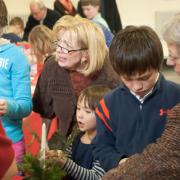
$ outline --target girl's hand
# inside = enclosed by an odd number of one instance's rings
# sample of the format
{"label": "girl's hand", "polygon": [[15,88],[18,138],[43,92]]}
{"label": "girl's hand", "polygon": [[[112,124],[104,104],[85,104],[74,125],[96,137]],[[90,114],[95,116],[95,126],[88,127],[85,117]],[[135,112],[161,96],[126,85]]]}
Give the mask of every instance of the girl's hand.
{"label": "girl's hand", "polygon": [[3,115],[7,113],[7,101],[2,99],[0,101],[0,115]]}
{"label": "girl's hand", "polygon": [[48,159],[52,161],[53,163],[57,164],[61,167],[63,167],[65,164],[67,160],[67,158],[63,151],[61,150],[49,150],[51,151],[47,151],[46,154],[46,159]]}

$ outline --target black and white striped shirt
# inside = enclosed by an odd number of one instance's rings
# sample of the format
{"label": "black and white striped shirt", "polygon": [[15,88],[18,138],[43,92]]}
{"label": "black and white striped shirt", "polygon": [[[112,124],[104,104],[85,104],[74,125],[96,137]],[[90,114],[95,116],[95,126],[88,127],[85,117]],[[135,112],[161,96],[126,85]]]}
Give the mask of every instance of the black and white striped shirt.
{"label": "black and white striped shirt", "polygon": [[[85,168],[79,165],[75,162],[72,159],[72,145],[66,149],[66,154],[67,152],[68,159],[63,167],[63,168],[67,173],[69,175],[74,179],[77,180],[99,180],[103,176],[105,172],[102,168],[99,162],[100,161],[94,160],[92,163],[92,168],[90,169]],[[81,155],[84,156],[86,156],[86,154]]]}

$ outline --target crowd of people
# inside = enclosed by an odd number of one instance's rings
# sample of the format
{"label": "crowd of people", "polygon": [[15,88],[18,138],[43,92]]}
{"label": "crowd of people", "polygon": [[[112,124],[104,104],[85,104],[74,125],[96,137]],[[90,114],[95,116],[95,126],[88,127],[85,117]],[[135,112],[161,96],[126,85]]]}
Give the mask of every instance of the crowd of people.
{"label": "crowd of people", "polygon": [[[67,173],[66,179],[88,180],[109,179],[164,179],[180,179],[179,150],[180,84],[165,79],[161,71],[164,61],[163,50],[160,39],[155,31],[149,26],[138,26],[130,25],[122,29],[120,16],[116,14],[119,24],[118,29],[109,22],[102,10],[107,6],[99,0],[80,0],[77,11],[70,0],[54,0],[54,9],[47,8],[42,0],[31,0],[29,5],[31,13],[24,28],[23,20],[17,16],[8,23],[8,12],[4,1],[0,0],[0,134],[0,167],[3,163],[3,168],[0,168],[0,178],[9,179],[14,175],[18,173],[23,176],[23,172],[18,172],[17,165],[23,163],[22,158],[25,152],[24,135],[22,129],[23,119],[33,111],[39,114],[48,127],[52,119],[56,117],[58,125],[57,129],[67,138],[76,128],[80,131],[70,145],[63,152],[60,145],[57,150],[47,149],[46,158],[57,165]],[[168,66],[172,66],[175,72],[180,76],[180,15],[178,12],[163,28],[162,35],[167,44],[169,55],[166,62]],[[36,64],[35,91],[31,94],[31,72],[32,64]],[[30,51],[28,56],[22,48],[17,46],[17,42],[28,43]],[[19,36],[23,33],[22,38]]]}

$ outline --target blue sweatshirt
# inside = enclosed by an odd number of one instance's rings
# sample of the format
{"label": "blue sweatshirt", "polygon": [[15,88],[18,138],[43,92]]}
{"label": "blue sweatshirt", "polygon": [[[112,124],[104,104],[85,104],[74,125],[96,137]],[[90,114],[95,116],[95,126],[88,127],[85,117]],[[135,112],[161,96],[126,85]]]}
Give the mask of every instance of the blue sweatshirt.
{"label": "blue sweatshirt", "polygon": [[121,159],[128,157],[136,153],[142,152],[145,147],[149,144],[155,142],[157,138],[159,138],[164,129],[165,124],[168,111],[174,106],[180,102],[180,85],[174,83],[169,81],[165,80],[163,76],[161,75],[153,90],[153,92],[147,96],[142,105],[140,102],[125,86],[117,88],[100,101],[98,108],[96,109],[97,125],[97,135],[93,143],[94,147],[93,151],[95,159],[99,160],[103,168],[107,171],[112,168],[116,167]]}
{"label": "blue sweatshirt", "polygon": [[31,92],[30,87],[30,66],[26,57],[20,48],[15,46],[15,45],[9,43],[5,40],[2,38],[0,38],[0,100],[5,99],[7,102],[7,112],[6,114],[2,116],[2,123],[8,137],[15,143],[19,141],[23,138],[22,127],[22,119],[30,114],[30,113],[32,109]]}

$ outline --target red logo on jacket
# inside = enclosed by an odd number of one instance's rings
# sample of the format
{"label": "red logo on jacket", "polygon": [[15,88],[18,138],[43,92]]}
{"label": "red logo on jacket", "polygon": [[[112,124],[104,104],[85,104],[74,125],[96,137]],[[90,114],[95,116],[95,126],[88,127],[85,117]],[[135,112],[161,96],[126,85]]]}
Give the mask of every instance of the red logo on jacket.
{"label": "red logo on jacket", "polygon": [[165,110],[161,108],[160,111],[160,116],[167,115],[168,115],[168,114],[170,111],[170,109]]}

